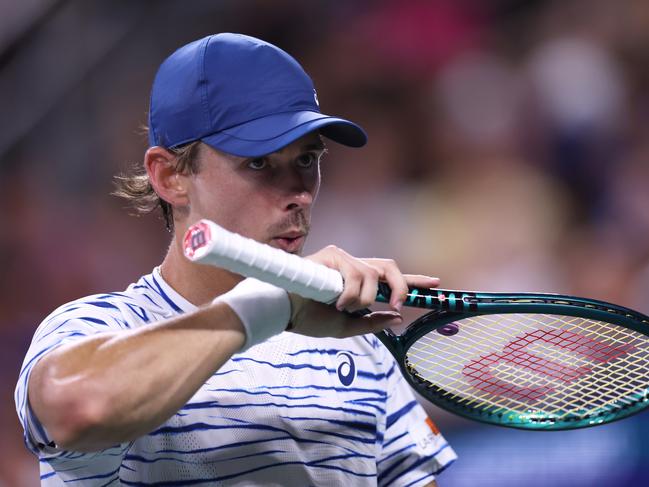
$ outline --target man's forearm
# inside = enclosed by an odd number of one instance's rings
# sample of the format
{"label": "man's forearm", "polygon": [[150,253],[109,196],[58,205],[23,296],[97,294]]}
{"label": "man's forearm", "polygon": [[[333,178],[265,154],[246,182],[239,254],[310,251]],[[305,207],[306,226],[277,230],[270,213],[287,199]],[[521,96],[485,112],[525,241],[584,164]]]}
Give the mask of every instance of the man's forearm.
{"label": "man's forearm", "polygon": [[48,354],[33,369],[29,383],[29,401],[34,412],[59,447],[78,451],[94,451],[133,439],[149,432],[178,411],[212,374],[240,349],[246,339],[239,317],[226,305],[222,303],[202,308],[192,313],[134,330],[102,334],[62,346]]}

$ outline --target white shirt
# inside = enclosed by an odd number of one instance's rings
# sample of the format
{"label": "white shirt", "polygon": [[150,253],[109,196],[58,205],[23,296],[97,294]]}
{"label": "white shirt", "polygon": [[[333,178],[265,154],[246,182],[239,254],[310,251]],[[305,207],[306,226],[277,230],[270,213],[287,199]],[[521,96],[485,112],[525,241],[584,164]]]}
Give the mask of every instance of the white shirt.
{"label": "white shirt", "polygon": [[28,448],[39,457],[42,486],[82,485],[87,486],[120,485],[246,485],[317,486],[341,485],[422,486],[457,458],[416,401],[391,355],[373,335],[345,339],[313,338],[286,332],[231,358],[196,393],[189,402],[161,426],[134,441],[91,454],[59,450],[30,409],[26,397],[28,378],[35,363],[55,347],[97,333],[132,329],[197,309],[165,283],[157,268],[122,292],[94,295],[65,304],[49,315],[37,329],[21,370],[15,397]]}

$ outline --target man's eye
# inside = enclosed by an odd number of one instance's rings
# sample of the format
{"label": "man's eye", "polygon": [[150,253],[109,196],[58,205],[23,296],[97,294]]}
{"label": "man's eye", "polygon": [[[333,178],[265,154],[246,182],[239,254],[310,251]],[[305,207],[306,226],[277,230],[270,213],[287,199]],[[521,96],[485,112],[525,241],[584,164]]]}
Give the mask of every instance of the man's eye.
{"label": "man's eye", "polygon": [[313,166],[317,161],[318,159],[315,153],[310,152],[310,153],[303,154],[303,155],[299,157],[297,161],[297,165],[302,168],[309,168]]}
{"label": "man's eye", "polygon": [[255,158],[257,159],[253,159],[248,162],[248,167],[255,170],[261,170],[267,167],[268,163],[267,159],[265,158]]}

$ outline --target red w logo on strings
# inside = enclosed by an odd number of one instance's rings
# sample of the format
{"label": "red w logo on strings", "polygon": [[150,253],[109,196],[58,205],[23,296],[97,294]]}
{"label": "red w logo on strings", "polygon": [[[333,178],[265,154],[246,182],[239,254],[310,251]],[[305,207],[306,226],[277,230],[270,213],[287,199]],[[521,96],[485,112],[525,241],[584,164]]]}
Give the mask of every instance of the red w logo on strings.
{"label": "red w logo on strings", "polygon": [[[538,329],[511,340],[499,353],[493,353],[474,360],[465,365],[462,372],[470,384],[479,389],[494,395],[529,402],[538,401],[556,389],[551,384],[522,386],[499,379],[493,374],[493,368],[502,363],[509,364],[536,374],[545,375],[550,379],[564,383],[570,383],[590,373],[594,365],[609,363],[637,349],[632,345],[609,345],[602,342],[571,331],[555,329],[549,330]],[[579,366],[561,363],[528,352],[530,345],[541,342],[556,348],[562,349],[590,360],[592,364]]]}

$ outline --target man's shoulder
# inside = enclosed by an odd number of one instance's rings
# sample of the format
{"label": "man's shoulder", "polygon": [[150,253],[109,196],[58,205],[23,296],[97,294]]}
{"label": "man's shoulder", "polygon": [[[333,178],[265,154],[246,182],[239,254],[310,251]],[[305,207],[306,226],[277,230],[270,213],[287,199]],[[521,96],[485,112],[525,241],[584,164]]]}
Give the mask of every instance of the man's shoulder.
{"label": "man's shoulder", "polygon": [[121,291],[98,293],[82,297],[66,303],[60,306],[53,311],[43,320],[43,324],[62,321],[76,318],[98,323],[108,319],[121,321],[133,324],[142,324],[170,317],[176,311],[166,295],[156,288],[153,274],[147,274],[128,286],[125,290]]}

